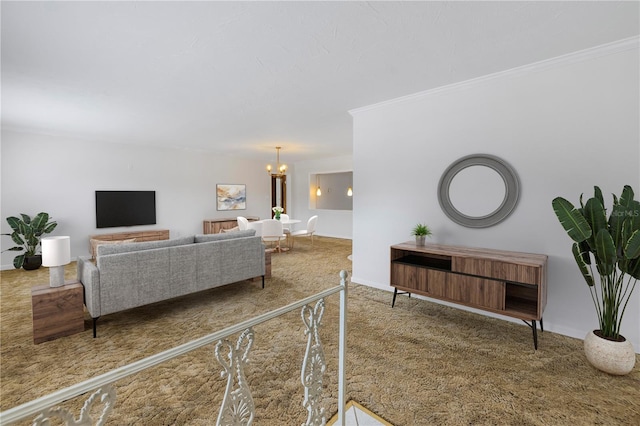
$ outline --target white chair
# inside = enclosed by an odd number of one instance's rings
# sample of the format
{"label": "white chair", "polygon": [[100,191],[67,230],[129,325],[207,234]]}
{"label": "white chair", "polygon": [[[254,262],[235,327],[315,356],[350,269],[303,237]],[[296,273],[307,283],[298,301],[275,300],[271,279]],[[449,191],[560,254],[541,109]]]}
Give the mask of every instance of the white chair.
{"label": "white chair", "polygon": [[245,217],[239,216],[237,217],[238,229],[241,230],[247,230],[248,228],[249,221]]}
{"label": "white chair", "polygon": [[262,221],[262,238],[263,242],[271,244],[275,243],[277,244],[275,250],[282,251],[281,244],[280,246],[281,241],[286,239],[286,236],[283,232],[282,222],[274,219],[266,219]]}
{"label": "white chair", "polygon": [[318,219],[318,215],[313,215],[308,221],[306,229],[302,230],[295,231],[290,233],[292,240],[291,246],[293,247],[293,242],[295,241],[295,237],[305,237],[310,236],[313,246],[313,237],[315,232],[316,224]]}
{"label": "white chair", "polygon": [[248,228],[246,229],[253,229],[256,231],[255,236],[261,236],[262,234],[262,221],[252,221],[248,223]]}
{"label": "white chair", "polygon": [[290,225],[285,225],[284,223],[289,221],[289,215],[287,214],[281,214],[280,217],[280,221],[283,222],[283,233],[285,234],[289,234],[290,232]]}

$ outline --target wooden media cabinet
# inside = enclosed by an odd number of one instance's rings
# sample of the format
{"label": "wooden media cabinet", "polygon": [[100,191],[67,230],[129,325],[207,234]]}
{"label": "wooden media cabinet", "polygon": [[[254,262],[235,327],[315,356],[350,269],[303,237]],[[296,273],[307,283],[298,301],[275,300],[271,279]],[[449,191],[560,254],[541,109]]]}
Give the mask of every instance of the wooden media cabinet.
{"label": "wooden media cabinet", "polygon": [[[209,219],[203,220],[203,234],[216,234],[228,229],[232,229],[237,227],[237,217],[232,218],[227,218]],[[249,216],[245,218],[249,221],[257,221],[261,219],[258,217]]]}
{"label": "wooden media cabinet", "polygon": [[412,241],[391,246],[390,285],[394,287],[393,308],[398,294],[417,294],[520,319],[530,326],[533,332],[534,349],[537,349],[537,321],[543,331],[542,317],[547,297],[547,255],[487,249],[430,244],[419,246]]}
{"label": "wooden media cabinet", "polygon": [[159,230],[137,231],[132,231],[115,233],[91,235],[89,242],[89,250],[94,260],[96,256],[96,246],[91,244],[91,240],[108,241],[119,241],[131,239],[135,239],[136,242],[167,240],[170,238],[170,231],[166,229],[161,229]]}

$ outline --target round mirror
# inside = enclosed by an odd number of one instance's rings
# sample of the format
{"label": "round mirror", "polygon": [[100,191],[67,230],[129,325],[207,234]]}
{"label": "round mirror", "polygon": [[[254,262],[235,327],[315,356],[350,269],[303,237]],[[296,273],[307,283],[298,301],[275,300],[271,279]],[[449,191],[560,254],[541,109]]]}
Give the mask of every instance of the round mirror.
{"label": "round mirror", "polygon": [[483,154],[465,156],[448,167],[439,181],[438,196],[439,202],[445,214],[456,223],[469,227],[488,227],[496,224],[505,219],[516,206],[519,195],[519,182],[514,170],[504,161],[494,156]]}

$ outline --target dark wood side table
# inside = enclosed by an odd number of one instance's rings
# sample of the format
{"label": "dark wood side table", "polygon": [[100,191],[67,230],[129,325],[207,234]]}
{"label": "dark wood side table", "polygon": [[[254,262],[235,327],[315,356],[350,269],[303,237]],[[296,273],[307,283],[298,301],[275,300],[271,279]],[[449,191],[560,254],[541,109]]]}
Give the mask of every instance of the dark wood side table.
{"label": "dark wood side table", "polygon": [[83,290],[82,284],[76,281],[71,281],[60,287],[52,287],[45,285],[32,287],[33,337],[35,344],[78,333],[84,331]]}

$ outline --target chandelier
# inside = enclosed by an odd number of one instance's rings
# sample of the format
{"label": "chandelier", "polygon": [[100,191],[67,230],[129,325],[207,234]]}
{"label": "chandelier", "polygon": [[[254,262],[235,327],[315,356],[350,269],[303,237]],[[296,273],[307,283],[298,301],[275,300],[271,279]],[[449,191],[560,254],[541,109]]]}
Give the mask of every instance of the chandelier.
{"label": "chandelier", "polygon": [[272,176],[279,177],[286,175],[287,166],[284,164],[280,164],[280,151],[281,147],[278,146],[276,147],[277,153],[276,168],[274,172],[271,164],[268,164],[266,169],[268,173]]}

